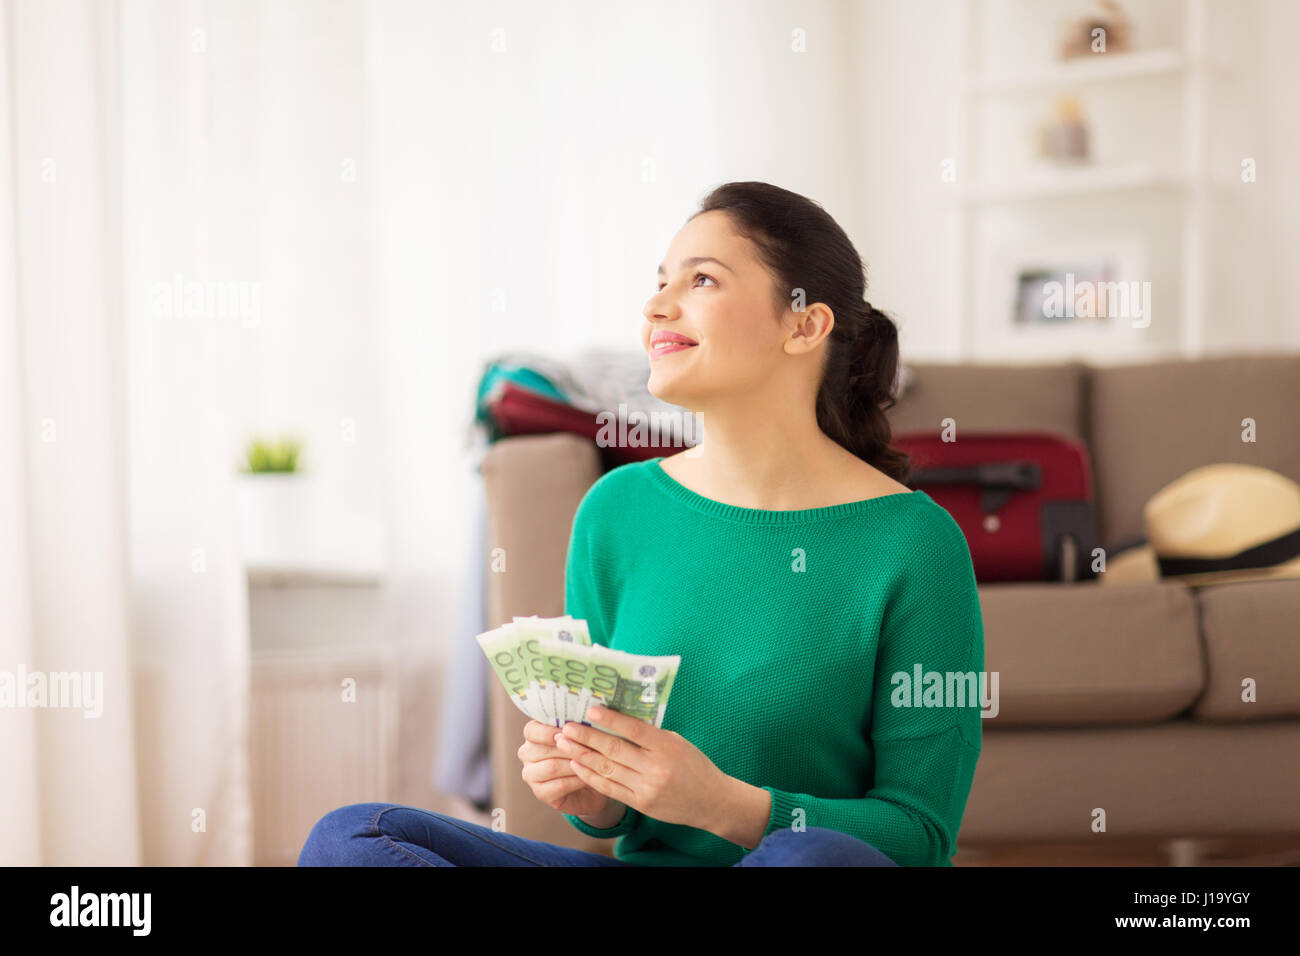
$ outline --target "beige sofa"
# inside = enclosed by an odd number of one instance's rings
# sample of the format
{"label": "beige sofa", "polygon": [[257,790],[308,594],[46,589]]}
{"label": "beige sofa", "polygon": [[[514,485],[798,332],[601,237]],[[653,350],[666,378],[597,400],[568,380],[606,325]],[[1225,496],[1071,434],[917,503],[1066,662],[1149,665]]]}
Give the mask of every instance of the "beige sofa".
{"label": "beige sofa", "polygon": [[[983,749],[959,835],[961,849],[1015,842],[1105,839],[1091,830],[1096,807],[1105,810],[1106,835],[1187,838],[1300,833],[1300,583],[1299,579],[1218,585],[1194,590],[1173,582],[1122,585],[1097,582],[980,585],[988,671],[1000,672],[1000,713],[984,721]],[[1300,480],[1300,356],[1244,356],[1111,367],[1077,363],[1003,366],[914,364],[915,380],[890,415],[896,431],[937,429],[942,418],[954,417],[960,430],[1044,429],[1082,439],[1093,457],[1100,540],[1108,552],[1143,535],[1141,508],[1151,493],[1193,467],[1217,461],[1254,463]],[[566,434],[505,438],[491,448],[481,464],[488,502],[488,548],[505,548],[507,572],[488,575],[488,624],[493,627],[515,615],[563,613],[564,565],[572,517],[582,496],[604,467],[594,443]],[[608,854],[614,841],[589,839],[531,796],[516,754],[525,720],[493,677],[489,682],[494,807],[504,808],[511,833]],[[1242,681],[1249,676],[1257,682],[1258,702],[1241,702]],[[1242,442],[1244,418],[1255,420],[1257,442]]]}

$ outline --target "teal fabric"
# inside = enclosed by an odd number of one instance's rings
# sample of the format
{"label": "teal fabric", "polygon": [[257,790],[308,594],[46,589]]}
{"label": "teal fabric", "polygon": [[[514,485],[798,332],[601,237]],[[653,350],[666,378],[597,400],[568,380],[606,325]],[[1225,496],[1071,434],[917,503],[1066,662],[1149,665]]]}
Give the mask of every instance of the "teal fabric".
{"label": "teal fabric", "polygon": [[492,362],[487,365],[479,383],[476,400],[476,421],[487,429],[489,440],[494,441],[502,437],[489,410],[489,401],[494,391],[506,382],[522,387],[542,396],[566,403],[570,400],[551,380],[530,368],[507,362]]}

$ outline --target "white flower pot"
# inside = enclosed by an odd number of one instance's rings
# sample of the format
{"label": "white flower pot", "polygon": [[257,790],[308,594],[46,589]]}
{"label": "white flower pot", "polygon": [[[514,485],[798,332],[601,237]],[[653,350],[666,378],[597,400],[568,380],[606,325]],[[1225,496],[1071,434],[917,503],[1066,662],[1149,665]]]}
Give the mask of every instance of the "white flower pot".
{"label": "white flower pot", "polygon": [[312,563],[321,550],[321,530],[324,522],[323,503],[320,484],[313,478],[300,473],[272,473],[239,474],[237,481],[241,554],[245,566],[251,569],[268,570],[297,567]]}

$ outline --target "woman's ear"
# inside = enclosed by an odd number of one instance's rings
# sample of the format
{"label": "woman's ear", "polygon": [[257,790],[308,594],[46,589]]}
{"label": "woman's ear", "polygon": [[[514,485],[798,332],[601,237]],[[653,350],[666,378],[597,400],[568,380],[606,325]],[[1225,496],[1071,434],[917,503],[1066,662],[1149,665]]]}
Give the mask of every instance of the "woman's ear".
{"label": "woman's ear", "polygon": [[824,303],[818,302],[808,306],[803,312],[792,312],[795,322],[791,332],[785,343],[785,350],[791,354],[805,354],[816,349],[820,343],[830,335],[834,325],[833,312]]}

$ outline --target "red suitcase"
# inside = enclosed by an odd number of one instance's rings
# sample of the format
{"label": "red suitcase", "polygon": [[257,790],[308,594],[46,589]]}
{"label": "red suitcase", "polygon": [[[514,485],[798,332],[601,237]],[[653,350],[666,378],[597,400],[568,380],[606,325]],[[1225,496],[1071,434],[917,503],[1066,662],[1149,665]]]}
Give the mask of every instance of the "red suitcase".
{"label": "red suitcase", "polygon": [[1039,581],[1076,581],[1095,577],[1092,567],[1097,538],[1092,472],[1088,452],[1082,443],[1048,432],[1001,432],[967,433],[949,443],[933,432],[896,433],[891,443],[912,457],[914,471],[908,487],[919,488],[950,513],[965,533],[978,582]]}

